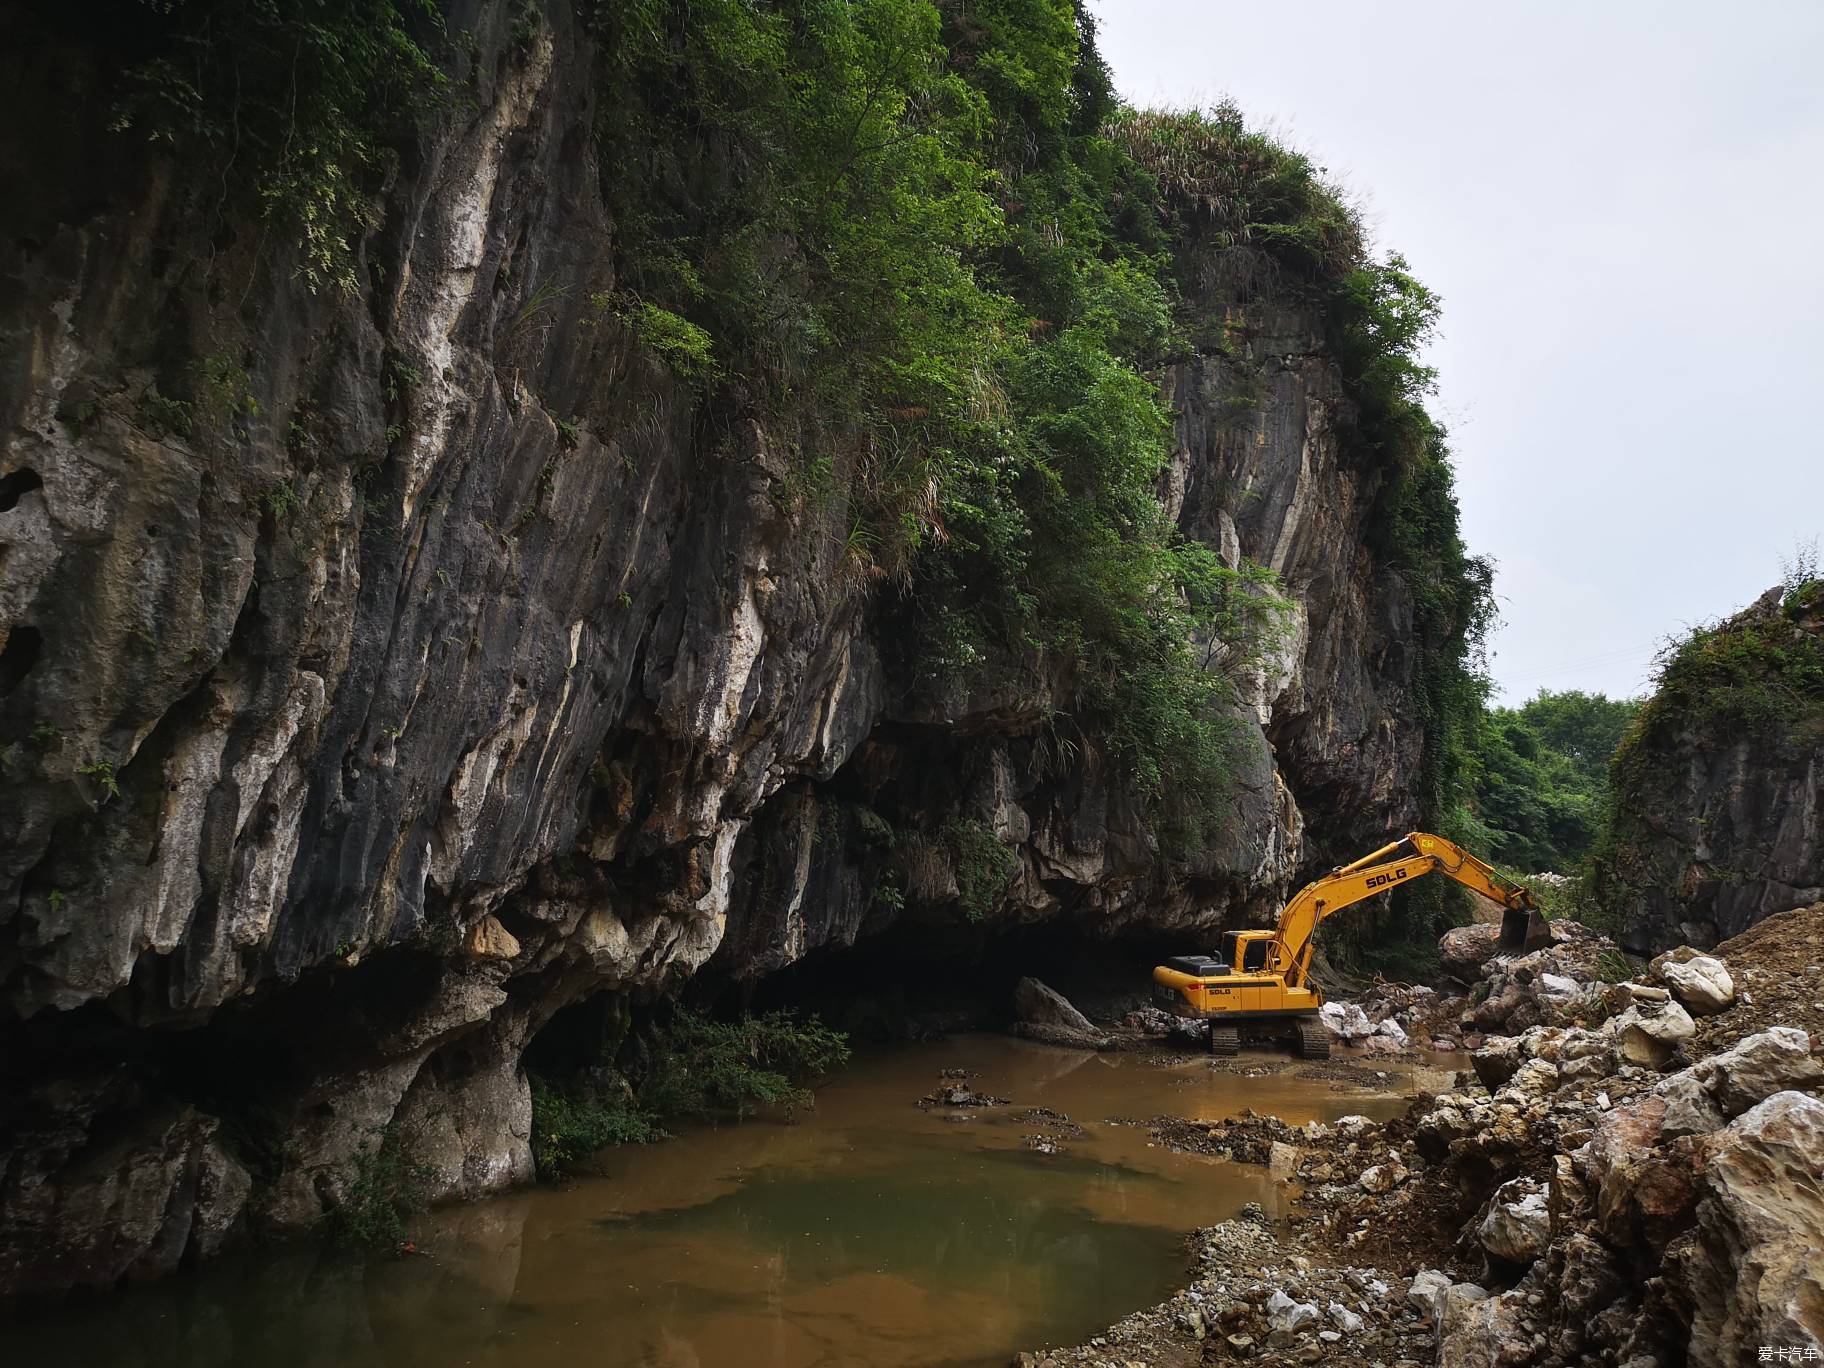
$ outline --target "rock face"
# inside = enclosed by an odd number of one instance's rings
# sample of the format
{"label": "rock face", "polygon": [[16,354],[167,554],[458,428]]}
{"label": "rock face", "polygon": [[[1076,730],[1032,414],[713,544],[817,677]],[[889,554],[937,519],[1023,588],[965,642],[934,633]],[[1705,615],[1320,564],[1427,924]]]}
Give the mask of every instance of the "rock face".
{"label": "rock face", "polygon": [[[1702,948],[1739,934],[1766,916],[1824,900],[1824,639],[1824,582],[1770,591],[1749,609],[1719,625],[1688,659],[1677,660],[1616,756],[1614,843],[1597,860],[1602,900],[1619,909],[1625,926],[1620,941],[1631,952],[1646,954],[1684,942]],[[1712,679],[1705,671],[1705,651],[1733,673]]]}
{"label": "rock face", "polygon": [[[705,404],[591,298],[615,289],[609,222],[590,153],[592,50],[567,5],[546,5],[532,37],[514,36],[513,6],[481,6],[460,100],[428,117],[388,189],[351,296],[309,294],[259,224],[218,213],[205,185],[106,132],[107,101],[88,101],[54,140],[20,150],[35,193],[0,207],[6,291],[0,301],[0,753],[0,1055],[0,1296],[161,1271],[250,1233],[298,1230],[338,1202],[377,1132],[435,1172],[435,1196],[478,1195],[531,1174],[525,1047],[559,1010],[597,993],[654,994],[704,967],[748,981],[887,927],[908,907],[967,935],[945,830],[967,824],[1006,855],[990,919],[1061,920],[1096,933],[1240,923],[1274,905],[1306,862],[1306,817],[1349,842],[1414,825],[1424,733],[1413,685],[1411,594],[1368,537],[1381,477],[1350,463],[1343,436],[1351,405],[1316,309],[1222,280],[1192,293],[1235,342],[1171,368],[1177,446],[1162,495],[1185,534],[1279,572],[1294,603],[1294,629],[1274,667],[1246,684],[1232,828],[1196,866],[1163,869],[1137,799],[1085,766],[1060,776],[1041,749],[1043,714],[1000,696],[930,697],[898,674],[881,605],[844,567],[847,508],[805,496],[789,456],[799,436]],[[65,42],[0,95],[11,128],[105,80],[99,57]],[[879,896],[884,823],[922,843],[919,875],[897,900]]]}
{"label": "rock face", "polygon": [[1729,1126],[1729,1142],[1703,1168],[1695,1234],[1674,1254],[1676,1275],[1694,1307],[1689,1361],[1696,1366],[1744,1362],[1762,1345],[1824,1348],[1824,1256],[1818,1248],[1818,1232],[1824,1228],[1824,1198],[1817,1181],[1824,1168],[1824,1103],[1801,1092],[1785,1091],[1768,1097]]}

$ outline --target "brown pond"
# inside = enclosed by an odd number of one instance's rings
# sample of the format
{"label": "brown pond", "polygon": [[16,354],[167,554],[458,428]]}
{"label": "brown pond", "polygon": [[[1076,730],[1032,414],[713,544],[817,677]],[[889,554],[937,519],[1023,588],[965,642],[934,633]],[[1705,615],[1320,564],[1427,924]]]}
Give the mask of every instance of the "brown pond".
{"label": "brown pond", "polygon": [[[431,1257],[362,1261],[309,1248],[246,1254],[157,1284],[77,1305],[0,1333],[0,1361],[38,1365],[362,1365],[615,1366],[1002,1365],[1017,1348],[1071,1342],[1168,1294],[1182,1274],[1181,1236],[1191,1227],[1224,1219],[1252,1200],[1278,1212],[1285,1194],[1261,1169],[1152,1147],[1143,1127],[1108,1124],[1107,1117],[1223,1118],[1249,1108],[1293,1122],[1394,1114],[1413,1091],[1437,1091],[1449,1081],[1435,1069],[1387,1063],[1368,1087],[1301,1075],[1306,1066],[1264,1052],[1238,1061],[1275,1070],[1260,1077],[1213,1069],[1207,1060],[1075,1053],[996,1036],[965,1036],[865,1057],[819,1090],[816,1111],[793,1124],[765,1120],[690,1131],[667,1143],[609,1151],[598,1176],[426,1216],[416,1232]],[[919,1108],[945,1068],[972,1070],[969,1086],[1010,1100],[1003,1108]],[[1024,1138],[1041,1132],[1028,1107],[1063,1113],[1085,1129],[1054,1156],[1033,1152]]]}

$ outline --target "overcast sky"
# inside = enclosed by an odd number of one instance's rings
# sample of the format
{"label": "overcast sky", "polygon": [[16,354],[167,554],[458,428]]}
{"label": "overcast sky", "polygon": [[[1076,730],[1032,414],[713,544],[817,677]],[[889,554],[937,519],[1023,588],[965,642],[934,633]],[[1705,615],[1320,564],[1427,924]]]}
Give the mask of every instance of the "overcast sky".
{"label": "overcast sky", "polygon": [[1641,693],[1658,643],[1689,625],[1731,612],[1780,579],[1780,558],[1824,531],[1824,3],[1464,3],[1460,0],[1307,0],[1281,5],[1212,0],[1091,0],[1119,90],[1134,104],[1184,106],[1231,96],[1250,117],[1312,156],[1362,205],[1378,247],[1399,251],[1443,301],[1437,410],[1451,429],[1466,536],[1473,551],[1494,558],[1503,623],[1493,639],[1492,673],[1511,703],[1543,687]]}

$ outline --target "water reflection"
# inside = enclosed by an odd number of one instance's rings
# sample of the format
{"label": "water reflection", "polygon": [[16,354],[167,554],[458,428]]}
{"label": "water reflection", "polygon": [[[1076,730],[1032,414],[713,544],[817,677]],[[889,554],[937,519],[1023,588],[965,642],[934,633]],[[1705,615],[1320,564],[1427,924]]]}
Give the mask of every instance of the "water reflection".
{"label": "water reflection", "polygon": [[[440,1212],[423,1223],[427,1258],[365,1262],[311,1248],[249,1253],[166,1282],[77,1304],[0,1333],[8,1361],[110,1365],[494,1365],[665,1365],[1002,1364],[1017,1347],[1076,1339],[1168,1292],[1181,1270],[1180,1237],[1187,1228],[1225,1218],[1249,1200],[1276,1207],[1283,1195],[1264,1170],[1154,1149],[1141,1128],[1103,1124],[1106,1117],[1172,1114],[1213,1119],[1250,1107],[1298,1122],[1356,1112],[1388,1116],[1412,1089],[1437,1083],[1396,1068],[1371,1092],[1303,1076],[1291,1065],[1260,1079],[1213,1071],[1200,1059],[1170,1069],[1136,1056],[1074,1054],[998,1037],[969,1037],[868,1058],[821,1091],[817,1112],[794,1126],[767,1121],[693,1131],[663,1145],[611,1152],[603,1176]],[[959,1113],[915,1106],[945,1067],[974,1070],[974,1085],[1013,1101],[1010,1107]],[[1054,1157],[1029,1151],[1030,1105],[1065,1113],[1087,1128]]]}

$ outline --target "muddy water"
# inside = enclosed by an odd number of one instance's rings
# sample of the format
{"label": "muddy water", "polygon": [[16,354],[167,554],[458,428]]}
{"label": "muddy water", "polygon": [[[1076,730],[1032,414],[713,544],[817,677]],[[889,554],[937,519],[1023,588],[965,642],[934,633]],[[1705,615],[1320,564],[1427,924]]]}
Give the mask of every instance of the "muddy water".
{"label": "muddy water", "polygon": [[[1250,1200],[1278,1211],[1285,1197],[1261,1169],[1150,1147],[1145,1129],[1106,1120],[1167,1114],[1213,1120],[1251,1108],[1295,1123],[1350,1114],[1392,1115],[1411,1092],[1444,1086],[1436,1072],[1389,1064],[1371,1088],[1299,1076],[1303,1066],[1265,1054],[1239,1061],[1276,1069],[1260,1078],[1214,1069],[1202,1058],[1167,1067],[1145,1056],[1083,1054],[979,1035],[866,1057],[820,1090],[815,1113],[793,1124],[765,1120],[691,1131],[666,1144],[610,1151],[598,1177],[435,1213],[418,1228],[429,1257],[362,1262],[311,1250],[249,1255],[0,1332],[0,1360],[102,1365],[487,1365],[491,1368],[872,1365],[1003,1364],[1017,1347],[1070,1341],[1168,1294],[1183,1270],[1179,1242],[1186,1229],[1229,1217]],[[1010,1100],[995,1109],[918,1108],[944,1068],[972,1070],[969,1086]],[[1025,1138],[1042,1131],[1032,1106],[1063,1113],[1085,1129],[1054,1156],[1033,1152]]]}

